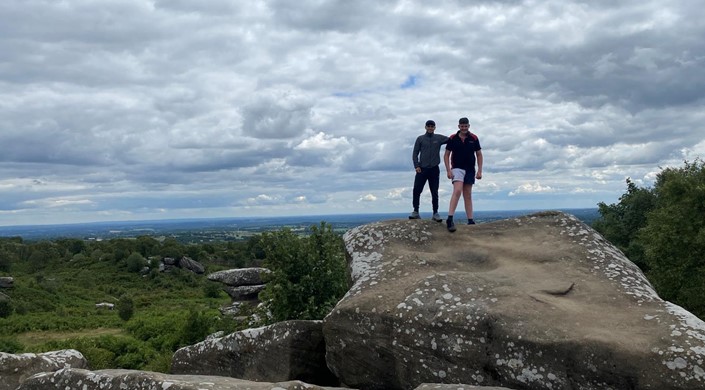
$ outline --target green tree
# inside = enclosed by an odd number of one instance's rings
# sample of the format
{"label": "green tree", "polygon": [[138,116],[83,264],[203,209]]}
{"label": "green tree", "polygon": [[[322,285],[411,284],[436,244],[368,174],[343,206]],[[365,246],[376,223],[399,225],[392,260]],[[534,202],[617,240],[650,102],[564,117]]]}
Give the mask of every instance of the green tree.
{"label": "green tree", "polygon": [[134,252],[128,256],[126,260],[127,268],[128,272],[136,273],[141,271],[146,265],[146,259],[138,252]]}
{"label": "green tree", "polygon": [[641,267],[661,297],[684,307],[702,319],[705,315],[705,243],[705,162],[697,158],[693,163],[686,161],[683,167],[663,169],[657,176],[653,189],[639,188],[628,179],[627,192],[620,198],[620,203],[611,205],[599,204],[600,218],[593,223],[593,227],[624,252],[634,262]]}
{"label": "green tree", "polygon": [[203,340],[208,336],[210,327],[208,319],[205,314],[193,309],[191,309],[181,331],[181,341],[182,345],[187,345],[194,344]]}
{"label": "green tree", "polygon": [[342,238],[333,232],[331,226],[322,222],[319,227],[312,225],[310,237],[299,237],[287,229],[275,232],[264,233],[259,243],[265,255],[264,265],[273,272],[267,276],[268,284],[259,297],[267,304],[274,322],[295,319],[322,319],[345,293],[348,287],[347,269]]}
{"label": "green tree", "polygon": [[628,258],[642,269],[646,271],[648,267],[644,259],[644,249],[642,245],[636,238],[639,231],[646,225],[647,215],[655,206],[656,197],[652,189],[638,187],[627,177],[627,192],[620,197],[618,203],[609,205],[600,202],[598,206],[601,217],[593,222],[592,226],[608,240],[624,252]]}
{"label": "green tree", "polygon": [[117,304],[118,315],[123,321],[127,321],[131,319],[134,314],[134,303],[131,297],[124,295],[119,300]]}
{"label": "green tree", "polygon": [[663,298],[683,306],[702,318],[705,314],[705,258],[705,162],[697,158],[693,163],[686,162],[683,168],[666,168],[658,174],[655,186],[657,201],[655,209],[649,214],[647,224],[639,233],[638,239],[645,248],[645,259],[650,269],[648,276],[659,293]]}

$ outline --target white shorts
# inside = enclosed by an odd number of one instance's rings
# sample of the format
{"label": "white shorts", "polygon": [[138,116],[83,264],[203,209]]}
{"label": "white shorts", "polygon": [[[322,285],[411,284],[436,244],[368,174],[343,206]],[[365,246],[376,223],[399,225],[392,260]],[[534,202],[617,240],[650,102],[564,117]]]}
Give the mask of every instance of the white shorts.
{"label": "white shorts", "polygon": [[471,174],[466,177],[466,170],[458,168],[453,168],[451,171],[453,177],[452,180],[453,183],[457,181],[461,181],[465,184],[474,184],[475,182],[475,173],[473,172],[468,172]]}

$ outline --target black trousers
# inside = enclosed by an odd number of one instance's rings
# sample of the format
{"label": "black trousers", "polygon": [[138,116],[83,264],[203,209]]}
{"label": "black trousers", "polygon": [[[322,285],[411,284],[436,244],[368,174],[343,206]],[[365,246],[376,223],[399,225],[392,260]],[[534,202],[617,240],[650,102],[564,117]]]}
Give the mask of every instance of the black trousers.
{"label": "black trousers", "polygon": [[414,210],[419,210],[420,196],[426,183],[428,180],[429,187],[432,197],[432,205],[434,213],[438,212],[438,194],[440,170],[438,166],[431,168],[421,168],[421,173],[416,173],[414,182],[412,203]]}

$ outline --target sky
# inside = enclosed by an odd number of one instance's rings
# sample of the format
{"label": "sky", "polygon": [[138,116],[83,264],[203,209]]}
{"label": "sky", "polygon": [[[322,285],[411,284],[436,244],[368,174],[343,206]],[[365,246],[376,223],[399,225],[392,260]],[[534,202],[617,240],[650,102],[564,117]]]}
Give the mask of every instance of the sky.
{"label": "sky", "polygon": [[[0,4],[0,226],[130,220],[410,212],[414,173],[411,155],[415,139],[423,133],[426,119],[436,120],[438,134],[449,135],[457,131],[458,118],[467,117],[483,148],[483,178],[473,187],[474,210],[537,210],[597,207],[598,202],[615,203],[626,190],[627,177],[640,186],[651,186],[660,170],[705,157],[705,10],[700,0],[498,0],[494,1],[414,0],[264,0],[253,2],[229,0],[3,0]],[[440,212],[446,214],[452,188],[441,163]],[[421,198],[421,214],[432,211],[428,187]]]}

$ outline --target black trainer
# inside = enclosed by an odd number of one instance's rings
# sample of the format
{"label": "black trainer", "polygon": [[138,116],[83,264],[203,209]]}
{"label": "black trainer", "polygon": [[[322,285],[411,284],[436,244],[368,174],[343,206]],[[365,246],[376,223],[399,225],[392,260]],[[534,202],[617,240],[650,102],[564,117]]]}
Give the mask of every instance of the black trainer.
{"label": "black trainer", "polygon": [[472,225],[476,224],[474,220],[475,219],[468,219],[468,225]]}
{"label": "black trainer", "polygon": [[449,232],[455,232],[456,230],[455,224],[454,223],[452,219],[448,219],[447,222],[447,228]]}

